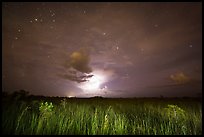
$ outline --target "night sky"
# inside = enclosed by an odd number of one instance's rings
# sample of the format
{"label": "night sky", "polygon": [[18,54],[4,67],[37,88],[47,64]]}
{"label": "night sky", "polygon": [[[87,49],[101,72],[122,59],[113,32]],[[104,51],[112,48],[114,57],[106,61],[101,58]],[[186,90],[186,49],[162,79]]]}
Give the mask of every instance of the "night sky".
{"label": "night sky", "polygon": [[93,96],[116,97],[138,97],[167,96],[197,96],[202,94],[202,3],[166,3],[136,3],[87,3],[60,3],[32,3],[3,3],[2,8],[2,81],[3,91],[10,92],[23,89],[35,95],[58,96],[67,96],[86,97]]}

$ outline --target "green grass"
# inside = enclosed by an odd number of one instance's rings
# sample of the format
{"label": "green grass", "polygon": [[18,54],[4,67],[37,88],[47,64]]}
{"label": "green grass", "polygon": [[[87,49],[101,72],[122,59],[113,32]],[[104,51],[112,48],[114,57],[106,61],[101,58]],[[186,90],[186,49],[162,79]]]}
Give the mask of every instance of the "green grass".
{"label": "green grass", "polygon": [[[3,128],[3,134],[28,135],[202,135],[202,103],[195,100],[176,100],[162,99],[164,100],[156,99],[69,99],[56,101],[51,99],[50,101],[38,101],[34,100],[24,101],[3,102],[2,124]],[[46,105],[45,102],[49,102]],[[49,103],[52,102],[52,105]]]}

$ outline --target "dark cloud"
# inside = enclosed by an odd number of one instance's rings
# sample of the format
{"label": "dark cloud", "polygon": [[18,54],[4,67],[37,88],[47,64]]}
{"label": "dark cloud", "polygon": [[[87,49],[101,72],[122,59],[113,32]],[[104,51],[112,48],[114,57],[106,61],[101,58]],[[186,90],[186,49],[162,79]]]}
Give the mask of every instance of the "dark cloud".
{"label": "dark cloud", "polygon": [[61,74],[57,76],[60,76],[62,78],[76,82],[78,82],[79,83],[89,81],[87,80],[93,76],[94,75],[88,75],[84,74],[80,76],[77,76],[77,74],[67,74],[61,75]]}
{"label": "dark cloud", "polygon": [[62,74],[58,75],[62,78],[77,82],[79,83],[89,81],[87,80],[93,76],[88,74],[92,72],[92,68],[89,65],[90,61],[90,58],[88,53],[86,49],[84,49],[82,48],[77,51],[72,52],[69,59],[67,64],[64,67],[69,70],[68,71],[67,73],[63,75]]}
{"label": "dark cloud", "polygon": [[72,52],[69,59],[68,58],[68,63],[67,63],[64,65],[65,69],[68,69],[67,73],[63,75],[60,74],[59,76],[62,78],[77,82],[79,83],[89,81],[87,80],[93,76],[88,74],[92,72],[92,68],[89,66],[90,60],[90,58],[88,53],[86,49],[82,49],[82,47],[80,50]]}
{"label": "dark cloud", "polygon": [[70,56],[70,66],[80,72],[84,73],[88,73],[92,72],[92,70],[90,66],[89,65],[90,59],[89,54],[85,51],[87,50],[81,49],[78,51],[73,52]]}
{"label": "dark cloud", "polygon": [[90,78],[95,75],[82,75],[84,76],[79,76],[80,79],[85,79]]}

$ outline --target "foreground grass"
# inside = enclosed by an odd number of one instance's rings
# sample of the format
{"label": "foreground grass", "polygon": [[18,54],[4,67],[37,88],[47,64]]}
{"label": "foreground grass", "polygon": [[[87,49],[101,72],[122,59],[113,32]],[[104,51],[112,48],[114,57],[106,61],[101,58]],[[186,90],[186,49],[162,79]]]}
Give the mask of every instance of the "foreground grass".
{"label": "foreground grass", "polygon": [[127,99],[65,99],[51,104],[52,100],[45,103],[47,101],[16,101],[12,103],[3,103],[2,123],[3,125],[3,134],[17,134],[34,135],[38,134],[43,135],[94,135],[202,135],[202,107],[201,102],[180,100],[169,100]]}

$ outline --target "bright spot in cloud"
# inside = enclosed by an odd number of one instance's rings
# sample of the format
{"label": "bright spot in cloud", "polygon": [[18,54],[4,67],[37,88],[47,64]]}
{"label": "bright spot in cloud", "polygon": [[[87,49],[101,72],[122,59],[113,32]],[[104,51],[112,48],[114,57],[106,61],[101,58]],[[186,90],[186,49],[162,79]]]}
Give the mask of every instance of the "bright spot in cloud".
{"label": "bright spot in cloud", "polygon": [[89,93],[93,93],[97,92],[100,87],[101,83],[102,85],[105,80],[105,77],[99,73],[95,72],[94,72],[90,74],[93,75],[92,77],[88,79],[89,80],[85,82],[80,85],[80,88],[84,90],[85,92]]}
{"label": "bright spot in cloud", "polygon": [[78,86],[85,94],[93,96],[94,95],[103,95],[105,93],[109,92],[109,90],[107,86],[108,85],[105,85],[102,87],[103,84],[112,80],[116,78],[117,77],[114,70],[110,69],[107,69],[103,70],[105,69],[94,68],[95,70],[91,73],[88,75],[94,75],[86,80],[88,80],[89,81],[79,83]]}

